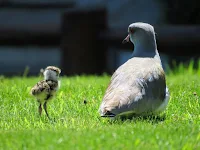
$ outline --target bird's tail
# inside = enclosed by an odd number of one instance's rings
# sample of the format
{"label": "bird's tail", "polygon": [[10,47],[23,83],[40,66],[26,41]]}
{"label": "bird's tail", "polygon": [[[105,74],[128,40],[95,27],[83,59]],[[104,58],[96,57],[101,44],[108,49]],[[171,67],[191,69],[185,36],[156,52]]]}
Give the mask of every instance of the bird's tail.
{"label": "bird's tail", "polygon": [[30,94],[32,95],[36,95],[36,90],[35,89],[31,89]]}

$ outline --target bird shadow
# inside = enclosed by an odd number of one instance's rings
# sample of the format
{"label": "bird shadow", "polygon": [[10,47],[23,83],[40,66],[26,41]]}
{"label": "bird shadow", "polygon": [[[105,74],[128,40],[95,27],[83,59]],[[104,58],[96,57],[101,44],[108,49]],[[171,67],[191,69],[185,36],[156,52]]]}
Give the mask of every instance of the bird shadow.
{"label": "bird shadow", "polygon": [[140,116],[118,116],[112,119],[112,117],[109,121],[109,123],[114,124],[118,123],[121,124],[119,123],[130,122],[134,122],[143,121],[148,122],[154,124],[155,124],[165,121],[166,117],[166,115],[164,114],[160,115],[156,115]]}

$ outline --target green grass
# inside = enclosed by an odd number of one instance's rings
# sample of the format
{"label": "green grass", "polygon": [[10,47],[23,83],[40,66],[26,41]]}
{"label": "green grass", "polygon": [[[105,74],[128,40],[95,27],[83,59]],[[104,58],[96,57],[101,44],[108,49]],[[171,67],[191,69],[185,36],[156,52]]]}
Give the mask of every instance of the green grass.
{"label": "green grass", "polygon": [[[109,119],[99,117],[98,110],[101,100],[111,76],[104,75],[99,77],[95,76],[85,76],[61,77],[61,87],[56,97],[48,105],[49,114],[53,121],[49,121],[43,112],[40,118],[37,111],[38,105],[36,101],[29,93],[32,86],[42,78],[36,77],[16,77],[10,78],[0,77],[0,149],[10,150],[11,149],[67,149],[80,150],[84,149],[93,150],[101,149],[104,150],[108,149],[121,150],[146,149],[150,150],[161,149],[173,149],[177,150],[200,149],[200,71],[194,71],[191,67],[186,68],[182,65],[174,72],[170,71],[167,75],[167,81],[171,97],[169,104],[166,111],[159,117],[165,119],[153,118],[137,118],[130,120],[118,121],[109,121]],[[84,100],[88,101],[85,106]]]}

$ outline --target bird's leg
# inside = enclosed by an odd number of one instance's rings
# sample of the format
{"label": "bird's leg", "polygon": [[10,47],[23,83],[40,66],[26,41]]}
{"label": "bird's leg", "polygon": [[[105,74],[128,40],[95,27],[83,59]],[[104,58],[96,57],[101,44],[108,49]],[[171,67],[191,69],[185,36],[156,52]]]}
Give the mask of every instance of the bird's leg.
{"label": "bird's leg", "polygon": [[45,102],[43,106],[46,114],[48,118],[49,120],[50,118],[47,111],[47,102]]}
{"label": "bird's leg", "polygon": [[40,102],[38,109],[39,114],[41,117],[42,111],[42,104]]}

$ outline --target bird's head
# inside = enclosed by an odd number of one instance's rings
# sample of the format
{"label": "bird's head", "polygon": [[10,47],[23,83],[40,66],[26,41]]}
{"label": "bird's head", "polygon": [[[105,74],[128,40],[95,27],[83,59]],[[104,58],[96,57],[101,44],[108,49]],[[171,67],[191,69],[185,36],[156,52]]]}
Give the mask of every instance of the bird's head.
{"label": "bird's head", "polygon": [[61,71],[58,67],[52,66],[48,66],[43,73],[44,75],[45,80],[52,80],[57,81],[61,72]]}
{"label": "bird's head", "polygon": [[140,22],[136,22],[129,25],[128,30],[128,36],[124,39],[122,43],[125,43],[131,41],[134,45],[134,51],[133,56],[142,57],[153,57],[156,55],[158,55],[157,50],[156,40],[155,35],[154,28],[152,25],[145,23]]}
{"label": "bird's head", "polygon": [[151,25],[146,23],[138,22],[137,23],[133,23],[129,25],[128,30],[128,36],[123,40],[123,44],[124,43],[131,41],[134,44],[138,43],[137,42],[142,40],[143,41],[153,39],[154,41],[155,36],[154,27]]}

